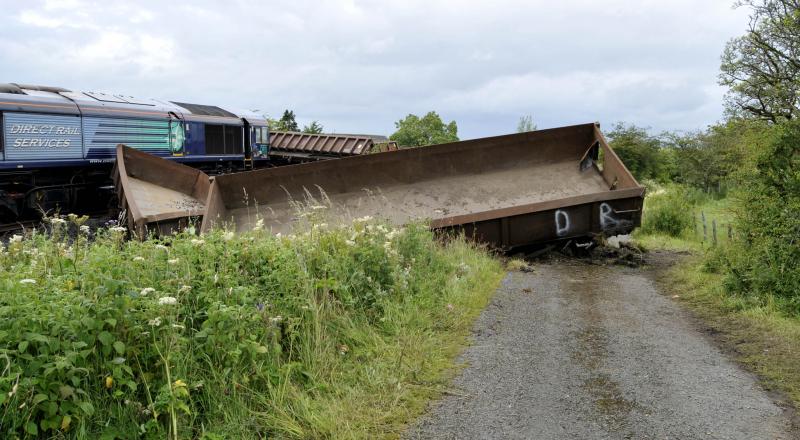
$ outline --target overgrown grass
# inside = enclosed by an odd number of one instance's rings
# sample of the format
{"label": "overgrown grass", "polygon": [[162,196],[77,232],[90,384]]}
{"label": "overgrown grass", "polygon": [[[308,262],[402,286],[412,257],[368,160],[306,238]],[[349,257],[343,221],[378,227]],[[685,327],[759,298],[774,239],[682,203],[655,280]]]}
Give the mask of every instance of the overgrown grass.
{"label": "overgrown grass", "polygon": [[[716,245],[723,246],[729,242],[728,228],[732,223],[733,216],[731,199],[727,198],[718,199],[694,189],[689,189],[680,185],[661,185],[650,182],[644,206],[642,226],[634,232],[634,237],[639,244],[647,249],[664,249],[676,251],[685,251],[700,252],[714,247],[714,226],[716,226]],[[705,217],[705,229],[702,223]]]}
{"label": "overgrown grass", "polygon": [[83,233],[72,239],[63,234],[65,225],[55,222],[53,236],[37,234],[12,239],[0,258],[0,438],[197,438],[208,439],[397,437],[407,422],[424,409],[426,401],[441,392],[454,358],[466,340],[472,320],[486,304],[503,274],[501,264],[485,251],[459,238],[441,242],[421,223],[398,229],[365,218],[344,229],[328,229],[323,223],[297,235],[277,237],[259,229],[238,236],[220,229],[202,237],[185,234],[140,242],[125,240],[123,229],[100,230],[92,242]]}

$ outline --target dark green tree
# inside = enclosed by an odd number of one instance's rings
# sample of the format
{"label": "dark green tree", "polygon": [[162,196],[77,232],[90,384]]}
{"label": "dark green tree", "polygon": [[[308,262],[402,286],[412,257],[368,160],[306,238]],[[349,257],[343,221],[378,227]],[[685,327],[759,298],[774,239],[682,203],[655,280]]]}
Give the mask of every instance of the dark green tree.
{"label": "dark green tree", "polygon": [[723,54],[721,63],[720,84],[730,88],[725,103],[732,114],[752,115],[773,122],[797,118],[800,114],[800,0],[742,0],[737,5],[751,8],[749,28],[745,35],[735,38],[728,42]]}
{"label": "dark green tree", "polygon": [[272,127],[275,131],[290,131],[295,132],[299,131],[299,127],[295,119],[295,115],[293,111],[286,109],[274,128]]}
{"label": "dark green tree", "polygon": [[305,133],[315,134],[319,134],[322,133],[324,128],[318,121],[314,120],[309,125],[305,125],[302,130]]}
{"label": "dark green tree", "polygon": [[660,181],[666,181],[669,177],[667,157],[662,149],[663,142],[659,137],[651,135],[647,129],[630,124],[625,124],[620,122],[615,125],[612,130],[606,133],[611,146],[626,166],[637,179],[650,179]]}
{"label": "dark green tree", "polygon": [[458,141],[457,130],[457,125],[455,121],[445,124],[439,115],[435,111],[431,111],[421,118],[413,114],[409,115],[395,123],[397,131],[390,136],[390,139],[397,142],[401,147],[411,147],[438,144]]}

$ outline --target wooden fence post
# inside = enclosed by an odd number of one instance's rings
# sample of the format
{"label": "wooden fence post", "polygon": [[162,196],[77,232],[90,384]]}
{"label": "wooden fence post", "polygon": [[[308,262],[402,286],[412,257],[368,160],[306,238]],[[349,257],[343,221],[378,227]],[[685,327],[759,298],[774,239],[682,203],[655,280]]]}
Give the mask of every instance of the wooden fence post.
{"label": "wooden fence post", "polygon": [[712,219],[712,231],[713,245],[716,246],[717,244],[717,233],[716,220],[714,219]]}
{"label": "wooden fence post", "polygon": [[701,241],[706,242],[707,240],[707,225],[705,216],[703,211],[701,211],[701,215],[703,231],[703,240]]}

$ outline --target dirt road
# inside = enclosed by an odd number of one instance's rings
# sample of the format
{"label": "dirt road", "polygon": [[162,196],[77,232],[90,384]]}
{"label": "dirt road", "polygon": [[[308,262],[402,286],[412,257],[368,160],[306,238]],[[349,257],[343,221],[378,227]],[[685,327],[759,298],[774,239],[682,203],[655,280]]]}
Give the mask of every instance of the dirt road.
{"label": "dirt road", "polygon": [[536,265],[533,273],[510,272],[493,301],[476,322],[474,342],[460,359],[468,365],[456,379],[451,392],[408,432],[407,438],[462,439],[793,439],[790,412],[774,402],[760,387],[755,378],[726,357],[677,303],[658,292],[652,270],[592,265],[576,261]]}

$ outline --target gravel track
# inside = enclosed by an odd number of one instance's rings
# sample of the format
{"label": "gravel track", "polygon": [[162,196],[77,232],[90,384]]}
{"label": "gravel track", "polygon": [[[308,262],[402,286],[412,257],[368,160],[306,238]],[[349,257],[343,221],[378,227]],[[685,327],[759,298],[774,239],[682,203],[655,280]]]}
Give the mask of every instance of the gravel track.
{"label": "gravel track", "polygon": [[755,378],[726,357],[677,303],[658,292],[652,270],[592,265],[575,261],[536,265],[534,273],[510,272],[489,306],[476,321],[474,342],[460,358],[468,365],[454,381],[453,390],[406,433],[407,439],[796,439],[792,424],[793,411],[775,402],[758,384]]}

